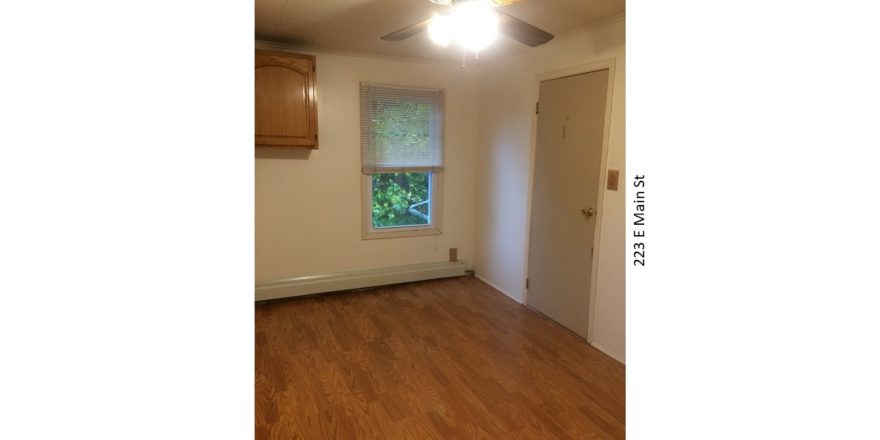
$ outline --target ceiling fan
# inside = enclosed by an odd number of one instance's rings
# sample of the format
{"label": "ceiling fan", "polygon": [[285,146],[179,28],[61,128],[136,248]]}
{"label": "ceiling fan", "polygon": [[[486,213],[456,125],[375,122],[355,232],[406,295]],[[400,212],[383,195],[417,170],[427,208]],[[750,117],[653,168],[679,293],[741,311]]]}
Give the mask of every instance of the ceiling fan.
{"label": "ceiling fan", "polygon": [[460,43],[464,48],[477,52],[488,45],[498,32],[531,47],[542,45],[553,39],[553,35],[539,28],[497,9],[503,6],[519,2],[523,0],[429,0],[439,5],[452,7],[451,14],[446,15],[436,14],[432,17],[380,37],[386,41],[401,41],[427,30],[433,42],[444,46],[453,41]]}

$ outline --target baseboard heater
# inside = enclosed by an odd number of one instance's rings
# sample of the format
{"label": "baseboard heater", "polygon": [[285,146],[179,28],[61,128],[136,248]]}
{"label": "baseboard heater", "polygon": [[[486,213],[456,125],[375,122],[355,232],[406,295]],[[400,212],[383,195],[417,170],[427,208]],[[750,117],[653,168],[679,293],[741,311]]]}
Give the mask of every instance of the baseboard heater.
{"label": "baseboard heater", "polygon": [[449,277],[462,276],[468,269],[461,261],[456,262],[439,262],[388,267],[291,278],[260,283],[256,285],[254,300],[258,301],[338,291]]}

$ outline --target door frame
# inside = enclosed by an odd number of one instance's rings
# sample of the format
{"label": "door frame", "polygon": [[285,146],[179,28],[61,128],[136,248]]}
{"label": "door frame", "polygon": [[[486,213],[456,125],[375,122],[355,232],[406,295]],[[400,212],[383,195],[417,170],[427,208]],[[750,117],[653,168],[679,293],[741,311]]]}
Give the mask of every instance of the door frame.
{"label": "door frame", "polygon": [[[541,82],[608,69],[608,82],[607,86],[605,116],[601,149],[597,204],[597,212],[594,228],[594,249],[591,265],[591,272],[589,296],[589,307],[587,321],[587,342],[591,343],[593,339],[593,330],[598,280],[598,264],[601,251],[601,226],[605,216],[604,201],[606,193],[605,182],[607,171],[608,149],[610,133],[616,58],[612,57],[594,62],[572,66],[566,68],[537,74],[533,80],[533,102],[538,103]],[[524,267],[522,283],[524,295],[523,302],[528,306],[528,291],[526,287],[531,243],[532,203],[534,185],[535,159],[537,139],[538,116],[535,112],[532,116],[529,161],[527,207],[527,218],[525,232],[525,244]]]}

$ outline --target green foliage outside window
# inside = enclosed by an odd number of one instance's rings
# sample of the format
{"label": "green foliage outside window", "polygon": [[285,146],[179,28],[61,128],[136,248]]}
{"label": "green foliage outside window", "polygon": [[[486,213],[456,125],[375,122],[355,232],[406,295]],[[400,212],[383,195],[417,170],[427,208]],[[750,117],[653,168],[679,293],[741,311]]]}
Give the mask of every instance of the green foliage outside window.
{"label": "green foliage outside window", "polygon": [[[409,212],[410,206],[429,200],[429,185],[430,173],[381,173],[372,175],[372,210],[373,228],[423,225],[430,223],[427,219]],[[428,204],[423,204],[413,209],[424,215],[429,216]]]}

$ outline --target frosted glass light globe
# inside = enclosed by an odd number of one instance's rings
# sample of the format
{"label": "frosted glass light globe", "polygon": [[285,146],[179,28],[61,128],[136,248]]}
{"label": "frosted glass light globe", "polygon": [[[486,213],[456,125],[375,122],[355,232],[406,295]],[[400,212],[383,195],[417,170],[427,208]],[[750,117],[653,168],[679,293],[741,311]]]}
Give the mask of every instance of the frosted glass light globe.
{"label": "frosted glass light globe", "polygon": [[428,29],[428,33],[430,38],[434,43],[444,47],[448,45],[453,38],[455,33],[453,17],[442,15],[435,15],[429,24]]}
{"label": "frosted glass light globe", "polygon": [[455,22],[455,38],[457,42],[466,48],[473,51],[478,51],[488,46],[497,37],[497,17],[491,10],[490,3],[485,1],[470,1],[458,4],[454,11],[453,19]]}

